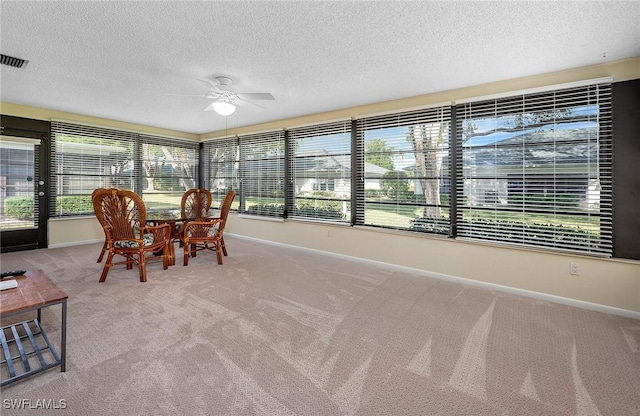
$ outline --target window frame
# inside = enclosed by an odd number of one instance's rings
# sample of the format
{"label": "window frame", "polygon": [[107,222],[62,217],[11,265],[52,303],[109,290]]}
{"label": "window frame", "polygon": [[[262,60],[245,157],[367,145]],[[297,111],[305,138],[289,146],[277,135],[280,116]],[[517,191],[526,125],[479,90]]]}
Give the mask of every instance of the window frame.
{"label": "window frame", "polygon": [[[228,189],[235,189],[239,194],[240,184],[239,166],[240,162],[240,152],[238,138],[234,136],[211,140],[204,142],[201,148],[201,159],[203,167],[202,171],[204,176],[201,181],[203,187],[211,191],[213,203],[212,208],[219,208],[224,200]],[[232,209],[237,210],[240,203],[241,198],[235,198],[232,205]],[[214,186],[218,181],[218,186]]]}
{"label": "window frame", "polygon": [[[446,186],[451,189],[451,106],[437,105],[416,110],[360,118],[355,121],[358,175],[359,183],[355,224],[358,225],[424,233],[451,235],[451,198],[444,204],[440,189]],[[394,170],[385,172],[380,178],[373,172],[366,171],[376,164],[367,162],[368,156],[386,159],[393,165]],[[367,196],[366,184],[379,181],[380,195]],[[413,163],[400,170],[394,169],[398,158],[404,163],[405,157],[413,157]],[[366,209],[369,205],[387,212],[377,220],[372,214],[369,220],[367,214],[376,208]],[[423,215],[412,218],[407,225],[403,225],[408,214],[414,213],[422,209]],[[378,150],[368,149],[367,144],[377,140],[384,149]],[[430,188],[431,197],[424,197],[424,187]],[[419,128],[420,140],[409,138],[416,135]],[[443,217],[443,210],[449,212],[449,218]],[[381,137],[367,137],[370,133]],[[395,198],[387,193],[395,191]],[[413,168],[407,173],[403,172],[409,168]],[[438,186],[433,187],[434,180]]]}
{"label": "window frame", "polygon": [[[141,178],[138,185],[139,193],[144,201],[148,211],[170,212],[177,216],[180,212],[182,195],[189,189],[199,188],[199,170],[200,146],[198,142],[147,134],[139,134],[138,139],[140,143],[140,155],[137,161],[140,165]],[[145,154],[149,146],[160,146],[164,154],[156,159],[156,168],[159,164],[162,168],[168,165],[172,166],[168,178],[160,172],[148,175],[149,167],[144,165],[148,161]],[[178,181],[177,189],[171,189],[153,193],[144,186],[149,178],[154,182],[168,180],[171,187],[175,187],[175,181]]]}
{"label": "window frame", "polygon": [[[174,153],[177,148],[191,153],[192,182],[187,185],[197,187],[200,175],[199,167],[200,159],[199,142],[126,130],[61,121],[51,121],[51,170],[49,214],[51,218],[90,215],[94,214],[91,204],[91,194],[93,189],[115,187],[132,190],[141,196],[150,211],[179,211],[181,197],[186,189],[166,192],[171,198],[160,198],[161,203],[150,204],[149,192],[145,193],[144,156],[144,148],[149,145],[155,145],[172,148],[169,153]],[[65,212],[63,196],[78,196],[84,211]],[[65,192],[71,180],[89,185],[81,186],[79,192]],[[67,163],[71,172],[66,171],[64,154],[69,154],[73,163]],[[109,165],[110,159],[119,160],[119,164]],[[119,153],[123,153],[124,157],[109,157]],[[111,169],[112,173],[98,172],[101,170]],[[112,171],[120,166],[122,170],[114,172]],[[125,149],[124,153],[115,149]],[[183,180],[187,176],[179,175]],[[168,199],[174,202],[167,204]],[[70,151],[65,151],[66,146]]]}
{"label": "window frame", "polygon": [[[612,128],[611,85],[608,81],[571,86],[559,86],[484,100],[470,101],[455,106],[456,120],[456,172],[457,178],[456,239],[484,241],[502,245],[511,245],[608,257],[613,256],[612,237]],[[520,127],[520,135],[491,142],[471,146],[465,138],[471,127],[486,124],[491,117],[497,120],[489,135],[510,134]],[[500,201],[492,204],[470,191],[472,187],[477,190],[492,191]],[[506,168],[499,165],[506,158],[516,161],[518,157],[508,156],[516,153],[520,148],[520,165],[514,164],[511,173],[505,176]],[[502,127],[501,120],[514,119],[516,128],[509,131]],[[522,184],[520,201],[516,198],[518,183]],[[510,219],[520,214],[522,220]],[[494,157],[493,165],[487,156]],[[590,114],[595,108],[598,114]],[[489,171],[494,166],[494,175]],[[478,173],[483,168],[485,175]],[[473,173],[474,165],[478,170]]]}
{"label": "window frame", "polygon": [[[239,171],[240,194],[238,211],[243,214],[261,217],[284,218],[286,203],[285,191],[286,147],[284,130],[277,130],[247,135],[238,136],[239,154]],[[256,166],[266,167],[256,174],[254,170]],[[249,205],[254,198],[257,203]]]}
{"label": "window frame", "polygon": [[[135,162],[135,156],[139,150],[139,144],[135,132],[59,121],[51,121],[51,139],[50,160],[51,166],[49,214],[51,218],[87,215],[94,215],[91,203],[91,194],[93,189],[101,187],[122,187],[123,184],[139,193],[139,167]],[[80,206],[65,208],[65,199],[70,200],[70,204]],[[109,168],[111,173],[101,172]]]}
{"label": "window frame", "polygon": [[[351,224],[352,200],[352,177],[354,173],[352,162],[353,147],[352,138],[352,124],[350,119],[332,122],[287,129],[288,177],[289,191],[287,205],[287,217],[294,220],[328,222],[342,224]],[[314,191],[313,187],[323,182],[333,181],[333,191]],[[339,145],[339,149],[334,152],[324,148],[327,143]]]}

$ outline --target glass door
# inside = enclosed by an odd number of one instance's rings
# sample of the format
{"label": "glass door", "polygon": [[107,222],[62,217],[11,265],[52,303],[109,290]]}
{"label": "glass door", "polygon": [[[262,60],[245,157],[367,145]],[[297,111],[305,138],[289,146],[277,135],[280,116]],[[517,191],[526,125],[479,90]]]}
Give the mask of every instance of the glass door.
{"label": "glass door", "polygon": [[4,252],[47,247],[46,215],[47,187],[44,175],[39,175],[41,170],[39,165],[41,145],[41,139],[1,135],[0,140],[0,250]]}

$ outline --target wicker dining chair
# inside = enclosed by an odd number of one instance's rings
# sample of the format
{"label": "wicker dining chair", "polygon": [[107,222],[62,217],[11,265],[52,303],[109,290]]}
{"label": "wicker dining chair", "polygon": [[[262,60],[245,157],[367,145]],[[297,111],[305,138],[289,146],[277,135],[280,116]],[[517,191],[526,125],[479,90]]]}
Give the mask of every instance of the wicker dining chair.
{"label": "wicker dining chair", "polygon": [[192,219],[207,217],[212,204],[212,195],[210,191],[206,189],[189,189],[183,194],[181,202],[181,218],[194,218]]}
{"label": "wicker dining chair", "polygon": [[185,223],[192,219],[205,218],[209,216],[209,211],[212,204],[212,195],[210,191],[206,189],[198,189],[194,188],[186,191],[183,195],[181,201],[181,218],[185,221],[179,221],[174,224],[174,232],[173,237],[174,241],[179,241],[182,247],[182,234]]}
{"label": "wicker dining chair", "polygon": [[[108,250],[108,246],[106,232],[105,234],[105,240],[98,258],[96,263],[101,263],[103,259],[104,255]],[[96,188],[92,193],[91,198],[92,202],[93,202],[97,194],[105,192],[109,192],[109,191],[117,188]],[[104,223],[100,223],[101,226],[104,226]]]}
{"label": "wicker dining chair", "polygon": [[219,217],[204,218],[188,222],[185,226],[182,238],[182,242],[184,251],[184,259],[183,264],[187,267],[189,257],[195,257],[198,251],[207,250],[211,250],[216,252],[218,264],[223,264],[223,255],[227,257],[227,251],[223,233],[232,202],[236,195],[236,191],[230,190],[226,195],[221,207],[221,212]]}
{"label": "wicker dining chair", "polygon": [[[146,264],[151,258],[163,259],[163,269],[167,269],[170,264],[170,255],[171,227],[167,224],[152,226],[146,224],[146,210],[143,200],[135,192],[128,190],[109,189],[108,191],[97,193],[93,200],[94,211],[105,232],[107,251],[107,258],[99,282],[104,282],[111,267],[120,264],[125,264],[127,269],[131,269],[134,264],[138,265],[140,282],[147,282]],[[124,257],[124,261],[114,263],[114,257],[118,255]]]}

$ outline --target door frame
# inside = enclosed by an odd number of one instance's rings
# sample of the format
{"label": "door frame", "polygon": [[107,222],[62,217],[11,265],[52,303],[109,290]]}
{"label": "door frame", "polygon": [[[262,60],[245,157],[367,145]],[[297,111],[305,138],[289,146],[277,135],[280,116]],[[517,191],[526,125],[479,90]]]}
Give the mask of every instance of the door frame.
{"label": "door frame", "polygon": [[[49,247],[48,246],[49,195],[50,191],[50,167],[48,161],[50,157],[50,122],[46,121],[5,115],[0,115],[0,127],[2,135],[35,139],[40,140],[40,145],[36,148],[34,169],[35,183],[42,181],[45,183],[34,188],[34,198],[38,198],[38,227],[34,229],[0,231],[0,253]],[[38,192],[44,192],[41,197]]]}

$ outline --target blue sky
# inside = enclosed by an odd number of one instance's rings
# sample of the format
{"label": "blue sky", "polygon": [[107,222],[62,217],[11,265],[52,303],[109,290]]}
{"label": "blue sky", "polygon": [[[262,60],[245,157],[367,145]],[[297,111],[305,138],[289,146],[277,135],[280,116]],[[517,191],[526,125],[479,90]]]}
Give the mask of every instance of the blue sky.
{"label": "blue sky", "polygon": [[[479,135],[473,137],[465,143],[466,147],[485,145],[494,143],[523,134],[541,130],[545,131],[589,128],[598,127],[597,121],[586,121],[562,123],[562,119],[557,119],[558,123],[549,122],[546,126],[510,132],[501,131],[484,135],[483,133],[491,131],[500,128],[504,128],[507,122],[513,118],[509,116],[503,117],[492,117],[473,119],[473,124],[475,127],[475,133]],[[588,106],[582,106],[571,108],[571,116],[597,117],[599,110],[598,105],[592,105]]]}
{"label": "blue sky", "polygon": [[[540,129],[540,127],[512,132],[499,132],[483,134],[504,126],[511,117],[505,116],[503,117],[492,117],[473,119],[473,123],[476,129],[476,136],[472,137],[465,145],[469,147],[491,144]],[[409,126],[391,127],[365,131],[365,143],[373,139],[381,138],[388,142],[396,151],[412,151],[411,143],[405,139],[409,131]],[[331,152],[333,143],[350,143],[350,133],[338,133],[302,140],[299,145],[300,152],[322,148]],[[581,121],[546,125],[541,129],[545,131],[576,129],[597,127],[598,123],[594,121]],[[598,105],[590,105],[571,108],[571,116],[590,116],[595,120],[599,111]],[[344,144],[339,145],[344,149]]]}
{"label": "blue sky", "polygon": [[[597,122],[576,122],[572,123],[550,124],[541,128],[537,128],[522,130],[514,132],[498,132],[485,135],[472,137],[469,141],[465,143],[465,147],[470,147],[491,144],[523,134],[541,130],[546,131],[551,131],[555,126],[555,130],[565,130],[586,128],[599,126]],[[495,125],[493,118],[490,122],[492,126]],[[480,123],[476,123],[478,126]]]}

